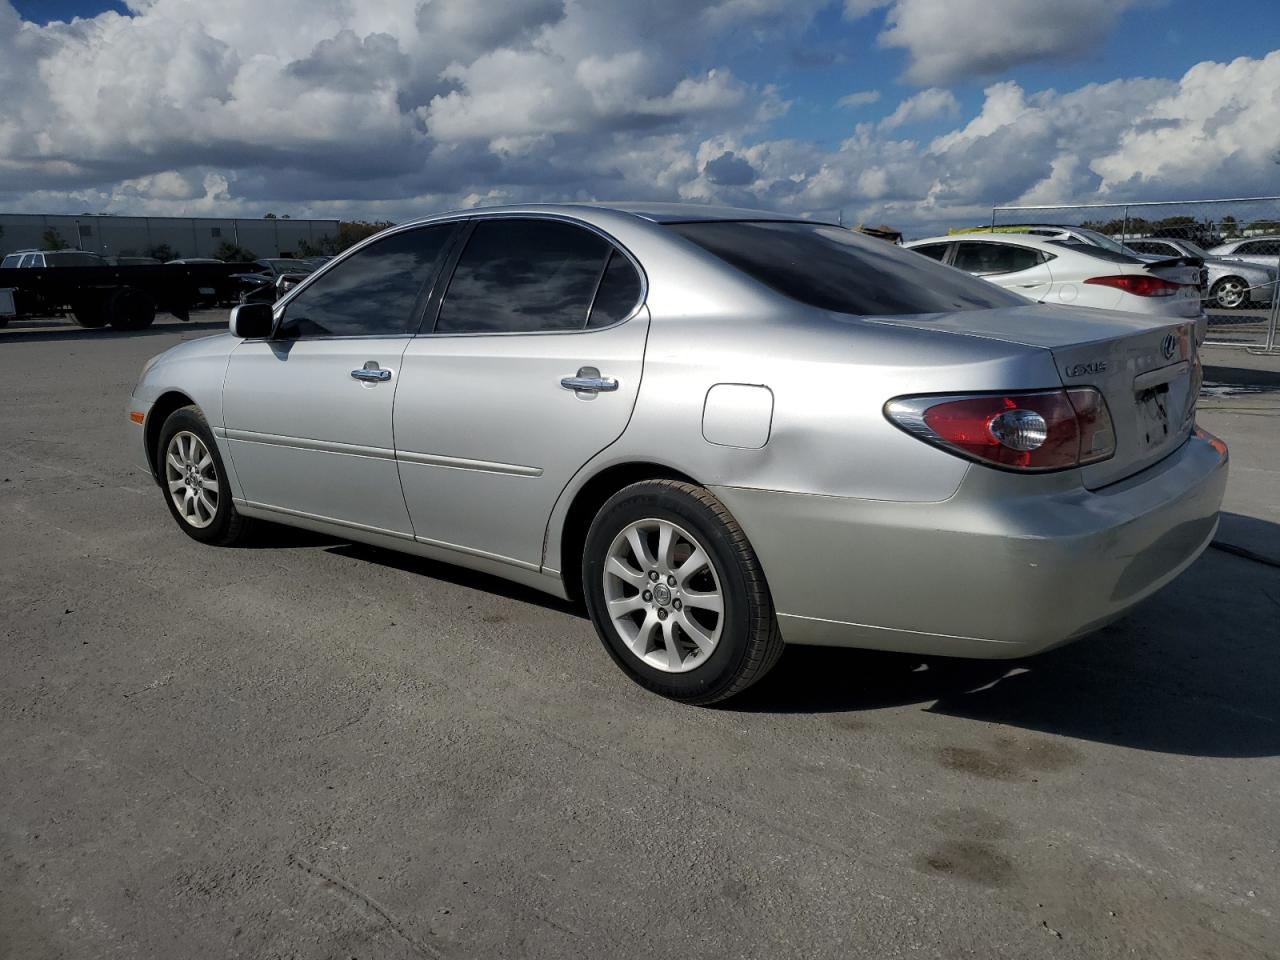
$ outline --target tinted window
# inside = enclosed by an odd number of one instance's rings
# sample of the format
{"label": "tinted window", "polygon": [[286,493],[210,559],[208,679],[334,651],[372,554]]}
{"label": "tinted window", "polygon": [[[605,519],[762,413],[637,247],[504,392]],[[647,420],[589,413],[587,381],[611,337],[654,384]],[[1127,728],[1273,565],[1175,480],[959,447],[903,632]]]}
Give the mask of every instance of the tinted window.
{"label": "tinted window", "polygon": [[944,243],[912,247],[913,252],[922,254],[936,261],[942,261],[945,257],[949,245]]}
{"label": "tinted window", "polygon": [[1098,259],[1113,263],[1140,264],[1145,262],[1130,254],[1115,252],[1111,250],[1077,241],[1055,240],[1050,242],[1074,252]]}
{"label": "tinted window", "polygon": [[606,257],[612,252],[609,244],[602,238],[574,225],[548,220],[485,220],[478,221],[460,258],[441,307],[435,332],[529,332],[584,329],[588,312]]}
{"label": "tinted window", "polygon": [[26,254],[20,263],[20,267],[28,268],[37,266],[37,262],[38,254]]}
{"label": "tinted window", "polygon": [[1169,244],[1147,241],[1129,241],[1127,244],[1130,249],[1142,254],[1168,256],[1178,256],[1179,252],[1176,248]]}
{"label": "tinted window", "polygon": [[82,252],[53,252],[45,255],[45,265],[50,267],[87,266],[101,266],[106,265],[105,259],[93,254]]}
{"label": "tinted window", "polygon": [[604,327],[623,320],[632,312],[641,294],[641,279],[635,268],[622,253],[614,251],[610,257],[594,299],[587,324],[588,328]]}
{"label": "tinted window", "polygon": [[414,333],[418,323],[417,301],[433,278],[456,227],[452,224],[401,231],[370,244],[333,267],[289,302],[279,336],[294,337],[382,335],[390,336]]}
{"label": "tinted window", "polygon": [[1240,254],[1259,255],[1273,255],[1280,254],[1280,241],[1272,240],[1260,240],[1256,241],[1251,241],[1241,245],[1236,252]]}
{"label": "tinted window", "polygon": [[762,283],[795,300],[824,310],[870,316],[943,312],[1027,305],[1026,300],[988,283],[937,264],[906,249],[835,226],[792,222],[718,222],[672,224],[668,227]]}
{"label": "tinted window", "polygon": [[12,268],[16,268],[22,258],[20,255],[11,255],[5,256],[2,262],[0,262],[0,269]]}
{"label": "tinted window", "polygon": [[1016,272],[1039,265],[1042,261],[1040,253],[1034,249],[1007,244],[984,242],[960,242],[952,265],[966,272],[985,275]]}

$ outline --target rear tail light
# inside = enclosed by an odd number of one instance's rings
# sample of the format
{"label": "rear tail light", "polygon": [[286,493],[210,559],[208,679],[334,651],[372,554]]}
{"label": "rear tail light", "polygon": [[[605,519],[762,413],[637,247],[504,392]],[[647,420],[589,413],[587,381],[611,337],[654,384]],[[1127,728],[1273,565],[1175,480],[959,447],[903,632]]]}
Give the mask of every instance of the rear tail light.
{"label": "rear tail light", "polygon": [[1034,472],[1064,469],[1108,459],[1115,453],[1114,428],[1104,399],[1098,390],[1088,387],[1022,393],[898,398],[886,404],[885,413],[891,422],[922,440],[972,460],[1010,470]]}
{"label": "rear tail light", "polygon": [[1083,283],[1113,287],[1134,295],[1146,297],[1164,297],[1175,296],[1183,285],[1154,276],[1138,274],[1140,275],[1125,275],[1103,276],[1086,279]]}

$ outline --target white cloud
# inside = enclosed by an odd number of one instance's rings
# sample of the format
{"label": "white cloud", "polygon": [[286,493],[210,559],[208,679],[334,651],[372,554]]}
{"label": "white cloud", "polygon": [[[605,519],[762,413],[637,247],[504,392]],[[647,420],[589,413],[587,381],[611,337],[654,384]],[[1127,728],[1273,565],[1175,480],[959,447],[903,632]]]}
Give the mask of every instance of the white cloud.
{"label": "white cloud", "polygon": [[[847,113],[829,116],[840,142],[771,138],[769,123],[789,106],[782,92],[729,71],[724,43],[757,47],[760,57],[786,57],[814,4],[764,0],[727,0],[691,8],[685,0],[566,2],[562,0],[512,0],[498,8],[468,0],[274,0],[272,17],[260,16],[261,0],[230,0],[197,5],[185,0],[132,0],[134,14],[39,27],[20,21],[7,0],[0,0],[0,208],[135,213],[279,213],[400,218],[447,208],[513,200],[654,199],[701,200],[903,225],[981,220],[993,202],[1064,202],[1108,196],[1125,199],[1274,192],[1274,154],[1280,145],[1280,54],[1197,65],[1179,79],[1127,79],[1066,90],[1033,90],[1009,81],[990,83],[978,111],[964,116],[953,92],[930,86],[895,104],[884,121],[850,124]],[[936,17],[951,38],[950,49],[919,23],[917,0],[847,0],[848,14],[886,6],[887,41],[906,45],[919,79],[1029,55],[1067,55],[1089,31],[1082,27],[1051,31],[1057,13],[1036,4],[1051,41],[1028,39],[1026,5],[1009,0],[952,0]],[[991,6],[1009,21],[988,43],[963,23]],[[838,101],[852,108],[878,102],[879,91],[863,89]]]}
{"label": "white cloud", "polygon": [[852,93],[839,98],[836,103],[837,107],[853,108],[876,103],[881,99],[881,92],[877,90],[867,90]]}
{"label": "white cloud", "polygon": [[845,15],[854,19],[886,6],[886,29],[878,36],[881,46],[906,49],[911,60],[905,76],[915,83],[938,84],[969,76],[991,76],[1018,64],[1049,59],[1069,59],[1086,55],[1100,45],[1121,13],[1145,0],[1072,0],[1066,4],[1038,0],[880,0],[845,0]]}
{"label": "white cloud", "polygon": [[950,91],[940,88],[928,88],[902,101],[892,113],[880,122],[880,129],[892,130],[905,125],[946,116],[953,116],[959,111],[959,103]]}

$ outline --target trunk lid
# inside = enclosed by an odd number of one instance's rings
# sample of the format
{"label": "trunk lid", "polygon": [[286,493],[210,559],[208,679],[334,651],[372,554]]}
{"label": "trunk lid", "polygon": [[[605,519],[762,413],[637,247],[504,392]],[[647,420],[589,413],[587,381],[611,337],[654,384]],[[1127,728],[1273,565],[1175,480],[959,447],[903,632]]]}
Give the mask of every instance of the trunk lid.
{"label": "trunk lid", "polygon": [[1119,481],[1154,464],[1176,450],[1192,432],[1200,379],[1195,320],[1157,317],[1115,311],[1030,304],[1025,307],[923,316],[870,318],[871,322],[883,322],[1042,347],[1052,353],[1063,384],[1069,387],[1092,386],[1104,395],[1115,431],[1115,453],[1110,459],[1081,468],[1084,485],[1092,490]]}

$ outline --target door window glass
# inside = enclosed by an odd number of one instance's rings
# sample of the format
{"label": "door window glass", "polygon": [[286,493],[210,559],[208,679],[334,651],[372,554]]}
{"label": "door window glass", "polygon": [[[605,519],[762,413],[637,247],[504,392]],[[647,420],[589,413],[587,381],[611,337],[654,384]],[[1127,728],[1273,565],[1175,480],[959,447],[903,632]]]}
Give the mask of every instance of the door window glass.
{"label": "door window glass", "polygon": [[912,247],[911,249],[932,259],[938,261],[944,260],[947,250],[948,244],[943,243],[939,244],[930,244],[922,246]]}
{"label": "door window glass", "polygon": [[596,328],[608,326],[627,318],[635,307],[641,293],[641,279],[635,268],[623,254],[613,251],[603,274],[590,311],[587,328]]}
{"label": "door window glass", "polygon": [[1237,253],[1241,253],[1251,255],[1275,255],[1280,254],[1280,241],[1272,240],[1259,240],[1249,242],[1238,248]]}
{"label": "door window glass", "polygon": [[398,232],[368,245],[327,271],[289,302],[278,337],[297,338],[333,336],[393,336],[413,333],[418,325],[419,296],[428,291],[457,225],[445,224]]}
{"label": "door window glass", "polygon": [[442,304],[435,331],[439,333],[488,333],[581,330],[586,326],[588,310],[612,246],[600,236],[571,224],[551,220],[485,219],[478,221],[459,260]]}
{"label": "door window glass", "polygon": [[997,243],[962,242],[957,245],[954,266],[969,273],[986,275],[1009,273],[1028,269],[1039,264],[1041,260],[1039,252],[1029,248]]}

